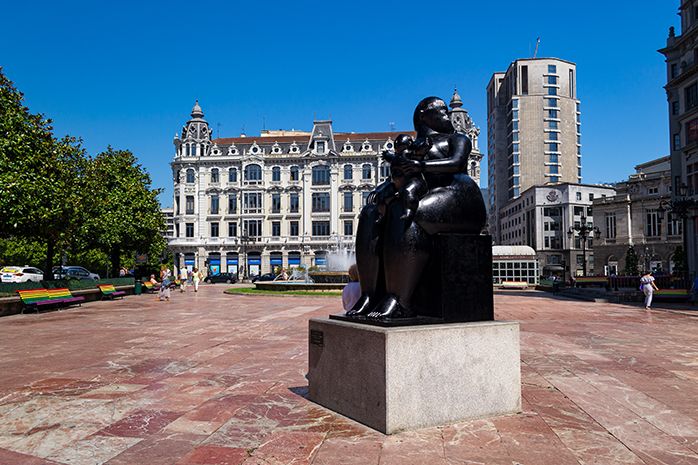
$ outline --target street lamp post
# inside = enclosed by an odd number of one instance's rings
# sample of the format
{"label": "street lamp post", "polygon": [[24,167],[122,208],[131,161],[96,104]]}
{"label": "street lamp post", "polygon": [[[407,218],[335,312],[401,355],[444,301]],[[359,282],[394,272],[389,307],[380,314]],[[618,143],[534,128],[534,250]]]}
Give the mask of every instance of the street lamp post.
{"label": "street lamp post", "polygon": [[242,258],[241,256],[242,266],[241,264],[243,270],[242,277],[242,282],[246,279],[249,273],[247,263],[247,244],[249,240],[249,236],[247,234],[247,228],[243,226],[241,232],[240,240],[242,248]]}
{"label": "street lamp post", "polygon": [[570,227],[567,234],[570,240],[575,236],[575,232],[579,236],[582,247],[583,261],[582,265],[583,269],[583,276],[587,275],[586,249],[587,241],[594,234],[598,234],[600,231],[598,227],[588,225],[586,216],[581,216],[581,224]]}
{"label": "street lamp post", "polygon": [[680,217],[682,221],[682,240],[684,255],[684,279],[688,280],[688,248],[687,223],[688,213],[691,208],[696,206],[696,200],[690,197],[693,193],[686,184],[681,184],[677,190],[677,194],[672,201],[662,200],[657,209],[657,216],[660,222],[662,221],[666,212],[670,211],[672,215],[676,215]]}

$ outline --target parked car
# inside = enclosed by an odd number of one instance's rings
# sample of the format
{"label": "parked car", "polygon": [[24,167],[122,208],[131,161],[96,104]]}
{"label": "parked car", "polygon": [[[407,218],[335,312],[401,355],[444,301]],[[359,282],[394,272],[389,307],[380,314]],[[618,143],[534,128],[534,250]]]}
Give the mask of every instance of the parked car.
{"label": "parked car", "polygon": [[267,274],[257,275],[251,278],[252,283],[254,283],[258,281],[272,281],[276,278],[276,274],[272,273],[265,273]]}
{"label": "parked car", "polygon": [[0,282],[7,283],[38,282],[43,281],[43,273],[40,269],[26,266],[21,267],[17,266],[7,266],[0,269]]}
{"label": "parked car", "polygon": [[230,273],[217,273],[219,274],[210,275],[205,278],[203,282],[210,283],[233,283],[237,282],[237,275]]}
{"label": "parked car", "polygon": [[100,276],[96,273],[92,273],[86,269],[82,267],[78,266],[66,266],[60,267],[61,266],[52,268],[54,279],[68,279],[85,280],[90,279],[95,280],[99,280]]}

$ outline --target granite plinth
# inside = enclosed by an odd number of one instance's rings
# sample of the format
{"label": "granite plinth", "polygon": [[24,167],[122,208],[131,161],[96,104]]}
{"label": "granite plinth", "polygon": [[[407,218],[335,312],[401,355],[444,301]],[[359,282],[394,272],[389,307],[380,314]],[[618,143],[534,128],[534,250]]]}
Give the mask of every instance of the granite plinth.
{"label": "granite plinth", "polygon": [[317,403],[386,434],[451,423],[463,420],[520,412],[521,407],[519,327],[517,322],[501,321],[396,327],[381,327],[327,319],[311,319],[309,323],[309,398]]}

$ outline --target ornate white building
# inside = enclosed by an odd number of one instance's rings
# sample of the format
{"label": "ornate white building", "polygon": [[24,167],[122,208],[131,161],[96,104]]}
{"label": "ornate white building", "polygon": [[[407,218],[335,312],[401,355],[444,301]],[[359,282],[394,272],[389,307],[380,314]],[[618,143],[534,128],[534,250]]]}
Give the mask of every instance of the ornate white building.
{"label": "ornate white building", "polygon": [[[353,249],[359,212],[371,190],[389,176],[389,165],[382,160],[381,151],[392,149],[394,139],[401,132],[335,133],[329,120],[314,120],[312,131],[262,131],[261,136],[211,139],[212,132],[197,101],[191,113],[191,118],[182,129],[182,137],[174,137],[175,155],[172,165],[174,180],[174,235],[168,242],[175,257],[175,265],[208,269],[213,273],[222,272],[243,273],[250,275],[269,272],[276,267],[290,268],[298,265],[326,267],[328,252]],[[471,137],[474,146],[468,173],[479,183],[481,157],[477,142],[479,131],[463,108],[461,98],[455,91],[450,104],[454,126]]]}

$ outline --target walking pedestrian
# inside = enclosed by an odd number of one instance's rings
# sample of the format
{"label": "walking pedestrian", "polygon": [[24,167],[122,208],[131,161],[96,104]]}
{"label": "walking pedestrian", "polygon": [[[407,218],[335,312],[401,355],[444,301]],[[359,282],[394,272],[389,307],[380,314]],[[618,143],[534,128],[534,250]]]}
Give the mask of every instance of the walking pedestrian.
{"label": "walking pedestrian", "polygon": [[198,292],[199,284],[202,278],[203,278],[203,274],[197,269],[199,268],[194,268],[193,271],[193,278],[194,288],[195,292]]}
{"label": "walking pedestrian", "polygon": [[180,277],[180,292],[185,292],[188,278],[188,271],[186,267],[181,268]]}
{"label": "walking pedestrian", "polygon": [[645,309],[650,311],[653,297],[653,292],[659,290],[655,283],[655,279],[652,275],[652,271],[648,271],[643,274],[640,280],[640,288],[643,292],[645,296]]}

